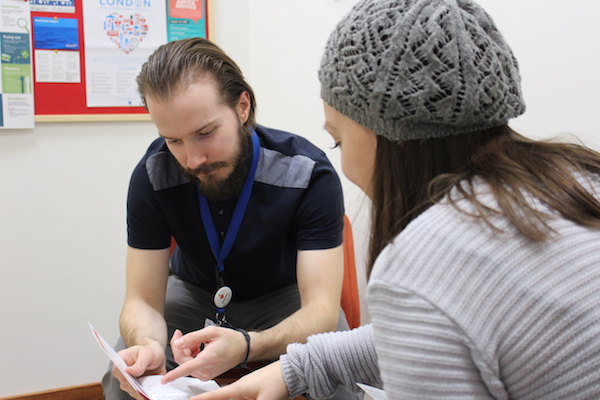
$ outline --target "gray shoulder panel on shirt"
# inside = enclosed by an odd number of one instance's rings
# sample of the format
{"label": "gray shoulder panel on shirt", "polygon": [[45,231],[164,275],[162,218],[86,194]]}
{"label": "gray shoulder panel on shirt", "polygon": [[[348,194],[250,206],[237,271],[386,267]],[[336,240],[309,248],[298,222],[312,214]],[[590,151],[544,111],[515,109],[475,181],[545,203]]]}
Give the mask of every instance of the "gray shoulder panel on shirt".
{"label": "gray shoulder panel on shirt", "polygon": [[303,155],[288,156],[271,149],[261,148],[261,155],[256,172],[255,181],[279,187],[303,189],[308,188],[314,167],[316,163],[313,159]]}
{"label": "gray shoulder panel on shirt", "polygon": [[[279,187],[303,189],[308,188],[314,167],[317,163],[312,159],[303,155],[288,156],[274,150],[261,148],[261,156],[258,163],[255,181]],[[181,172],[181,169],[173,159],[167,152],[161,152],[155,154],[148,158],[146,165],[149,179],[155,191],[173,187],[188,183],[189,179]]]}
{"label": "gray shoulder panel on shirt", "polygon": [[189,179],[183,174],[180,168],[169,153],[163,151],[155,154],[148,158],[146,162],[146,167],[149,179],[155,191],[173,187],[188,183]]}

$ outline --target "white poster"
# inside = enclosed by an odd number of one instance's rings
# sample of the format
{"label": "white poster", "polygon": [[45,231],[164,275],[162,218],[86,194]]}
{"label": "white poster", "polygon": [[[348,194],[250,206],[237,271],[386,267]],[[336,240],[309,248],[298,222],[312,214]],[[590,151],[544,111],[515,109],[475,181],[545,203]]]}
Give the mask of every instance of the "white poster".
{"label": "white poster", "polygon": [[140,101],[135,80],[143,64],[156,48],[167,41],[166,24],[166,8],[163,0],[126,0],[118,1],[96,0],[86,0],[83,6],[87,103],[87,107],[140,107]]}
{"label": "white poster", "polygon": [[54,83],[81,83],[80,64],[80,52],[52,50],[41,50],[35,49],[35,69],[37,82]]}
{"label": "white poster", "polygon": [[41,12],[62,13],[75,13],[75,7],[74,0],[29,0],[31,7],[31,11]]}
{"label": "white poster", "polygon": [[28,129],[34,127],[33,74],[32,70],[30,8],[29,2],[14,0],[0,0],[0,71],[1,75],[0,84],[0,129]]}

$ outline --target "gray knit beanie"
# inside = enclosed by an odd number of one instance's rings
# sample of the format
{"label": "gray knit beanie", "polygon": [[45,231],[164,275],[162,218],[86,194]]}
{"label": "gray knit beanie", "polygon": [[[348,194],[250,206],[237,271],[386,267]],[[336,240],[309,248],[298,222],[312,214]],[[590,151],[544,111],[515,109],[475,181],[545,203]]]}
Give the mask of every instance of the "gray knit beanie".
{"label": "gray knit beanie", "polygon": [[319,72],[322,98],[327,104],[356,122],[393,141],[434,138],[475,131],[507,124],[508,120],[523,113],[525,106],[522,96],[517,61],[490,17],[480,6],[469,0],[364,0],[359,2],[339,24],[328,41]]}

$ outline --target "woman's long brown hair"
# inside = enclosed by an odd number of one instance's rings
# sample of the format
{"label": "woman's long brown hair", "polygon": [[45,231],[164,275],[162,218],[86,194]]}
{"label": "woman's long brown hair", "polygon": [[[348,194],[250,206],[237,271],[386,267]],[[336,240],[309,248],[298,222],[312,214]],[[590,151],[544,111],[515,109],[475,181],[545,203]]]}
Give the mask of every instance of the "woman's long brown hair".
{"label": "woman's long brown hair", "polygon": [[[547,223],[550,216],[535,208],[528,199],[532,195],[568,219],[580,225],[600,228],[600,202],[582,186],[576,178],[577,173],[600,173],[600,154],[578,144],[529,140],[513,131],[507,125],[488,130],[436,139],[418,140],[394,143],[378,135],[377,153],[373,181],[373,201],[371,235],[368,268],[369,273],[377,256],[411,221],[437,201],[442,200],[454,187],[464,197],[473,203],[479,217],[494,229],[488,217],[490,213],[499,212],[506,216],[521,234],[533,240],[543,241],[552,233]],[[479,202],[473,188],[475,178],[482,179],[488,184],[501,210],[491,210]]]}

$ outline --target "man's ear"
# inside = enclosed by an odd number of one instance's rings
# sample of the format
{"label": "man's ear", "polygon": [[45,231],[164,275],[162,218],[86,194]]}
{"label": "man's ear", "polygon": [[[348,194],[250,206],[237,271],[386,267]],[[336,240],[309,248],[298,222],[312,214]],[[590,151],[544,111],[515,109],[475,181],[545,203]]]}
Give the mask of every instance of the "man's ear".
{"label": "man's ear", "polygon": [[239,117],[242,125],[246,123],[249,117],[251,105],[250,95],[247,91],[243,91],[240,95],[238,100],[237,111]]}

